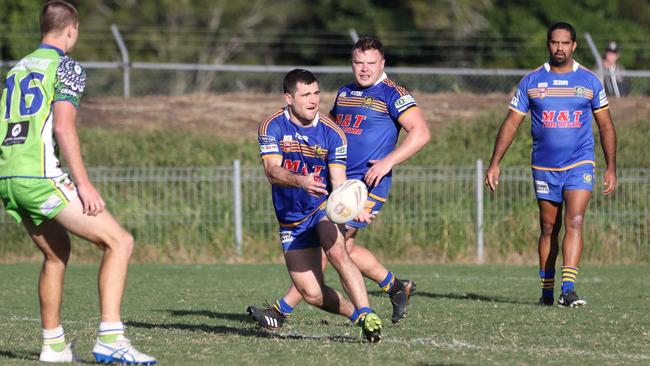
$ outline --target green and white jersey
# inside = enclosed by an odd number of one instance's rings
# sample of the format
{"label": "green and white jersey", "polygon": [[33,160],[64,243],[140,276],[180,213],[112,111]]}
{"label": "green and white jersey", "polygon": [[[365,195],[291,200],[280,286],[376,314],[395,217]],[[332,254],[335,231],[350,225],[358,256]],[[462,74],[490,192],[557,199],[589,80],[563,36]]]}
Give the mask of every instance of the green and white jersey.
{"label": "green and white jersey", "polygon": [[28,178],[54,178],[63,175],[58,157],[59,153],[53,132],[53,118],[52,113],[53,103],[57,101],[67,101],[78,107],[86,82],[85,70],[74,60],[64,54],[62,50],[44,43],[35,51],[21,60],[8,72],[0,101],[0,179],[17,177]]}

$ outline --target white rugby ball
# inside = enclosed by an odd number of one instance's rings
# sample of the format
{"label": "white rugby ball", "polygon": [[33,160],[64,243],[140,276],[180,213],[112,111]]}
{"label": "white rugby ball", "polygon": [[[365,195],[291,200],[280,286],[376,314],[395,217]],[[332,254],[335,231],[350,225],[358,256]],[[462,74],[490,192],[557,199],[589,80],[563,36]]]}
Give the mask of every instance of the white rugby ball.
{"label": "white rugby ball", "polygon": [[361,213],[365,206],[368,194],[366,185],[362,181],[355,179],[346,180],[346,181],[330,193],[327,201],[326,210],[327,217],[333,222],[339,224],[346,223],[354,219]]}

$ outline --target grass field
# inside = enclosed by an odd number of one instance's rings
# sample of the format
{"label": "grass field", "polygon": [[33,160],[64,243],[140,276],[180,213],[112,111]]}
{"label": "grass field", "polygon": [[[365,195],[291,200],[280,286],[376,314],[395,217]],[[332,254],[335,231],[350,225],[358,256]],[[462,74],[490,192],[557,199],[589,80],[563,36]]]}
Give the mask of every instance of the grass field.
{"label": "grass field", "polygon": [[[301,303],[286,326],[276,333],[259,330],[243,312],[248,304],[274,300],[286,287],[288,279],[283,265],[132,265],[122,313],[130,336],[137,347],[157,357],[162,365],[363,365],[518,364],[650,364],[650,322],[647,266],[588,266],[581,269],[577,290],[589,300],[588,307],[581,309],[533,306],[539,295],[535,267],[525,266],[401,265],[393,269],[416,280],[418,288],[412,299],[410,315],[399,326],[385,325],[383,342],[375,345],[360,343],[358,328],[339,318]],[[35,264],[6,264],[0,266],[0,365],[35,365],[40,349],[40,326],[36,285],[39,266]],[[77,338],[77,352],[84,361],[92,361],[91,351],[98,322],[96,291],[96,265],[70,265],[64,299],[63,319],[68,339]],[[368,283],[372,304],[387,321],[391,304],[375,284]],[[339,287],[330,269],[327,280]]]}

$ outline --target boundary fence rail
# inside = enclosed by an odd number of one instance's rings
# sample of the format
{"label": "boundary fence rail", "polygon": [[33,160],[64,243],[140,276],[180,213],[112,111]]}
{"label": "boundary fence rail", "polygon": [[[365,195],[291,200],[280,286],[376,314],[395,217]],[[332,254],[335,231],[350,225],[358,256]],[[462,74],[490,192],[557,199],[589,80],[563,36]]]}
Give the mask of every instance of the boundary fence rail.
{"label": "boundary fence rail", "polygon": [[[269,255],[277,254],[277,225],[270,196],[270,187],[261,167],[240,165],[235,161],[232,166],[189,168],[172,167],[150,168],[99,167],[88,170],[112,213],[134,234],[139,243],[173,252],[183,246],[206,246],[219,255],[257,259],[259,247],[270,247]],[[536,242],[538,230],[537,209],[528,167],[504,167],[500,187],[495,193],[489,193],[483,185],[483,167],[478,162],[476,166],[449,167],[415,166],[398,167],[394,171],[391,194],[381,214],[369,230],[362,231],[364,241],[397,258],[401,258],[406,250],[415,251],[424,258],[438,259],[474,258],[476,262],[490,261],[510,253],[530,251]],[[585,225],[586,250],[594,258],[605,261],[615,261],[624,258],[634,261],[649,261],[650,253],[650,169],[619,169],[619,188],[611,197],[602,197],[602,185],[595,185]],[[17,243],[29,243],[21,228],[3,213],[0,217],[0,242],[4,253]],[[596,177],[603,177],[600,170]]]}

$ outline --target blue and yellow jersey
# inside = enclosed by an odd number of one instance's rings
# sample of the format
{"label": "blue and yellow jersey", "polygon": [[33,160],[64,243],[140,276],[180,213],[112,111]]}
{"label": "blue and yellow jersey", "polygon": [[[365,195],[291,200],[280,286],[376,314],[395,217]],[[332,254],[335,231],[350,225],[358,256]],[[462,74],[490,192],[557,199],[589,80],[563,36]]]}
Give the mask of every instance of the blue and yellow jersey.
{"label": "blue and yellow jersey", "polygon": [[372,87],[362,88],[352,84],[339,88],[335,102],[330,114],[345,133],[349,143],[347,176],[356,176],[365,174],[370,167],[369,160],[378,160],[383,158],[395,149],[401,126],[398,122],[398,119],[416,105],[415,99],[408,91],[389,79],[384,74]]}
{"label": "blue and yellow jersey", "polygon": [[[336,165],[346,169],[347,143],[345,135],[330,117],[317,115],[311,125],[306,127],[300,126],[291,121],[288,110],[284,108],[272,114],[260,123],[258,130],[258,142],[262,159],[274,157],[282,159],[282,166],[293,173],[305,175],[312,173],[331,190],[329,178],[329,168]],[[272,198],[277,218],[281,226],[293,226],[297,225],[324,207],[327,196],[317,197],[311,196],[304,189],[272,185]]]}
{"label": "blue and yellow jersey", "polygon": [[524,115],[531,111],[531,132],[533,140],[532,165],[533,169],[561,171],[585,164],[595,165],[594,144],[592,132],[592,113],[598,113],[608,108],[608,101],[602,85],[598,77],[574,60],[573,71],[566,73],[553,73],[548,62],[527,75],[521,80],[509,106],[511,110]]}

